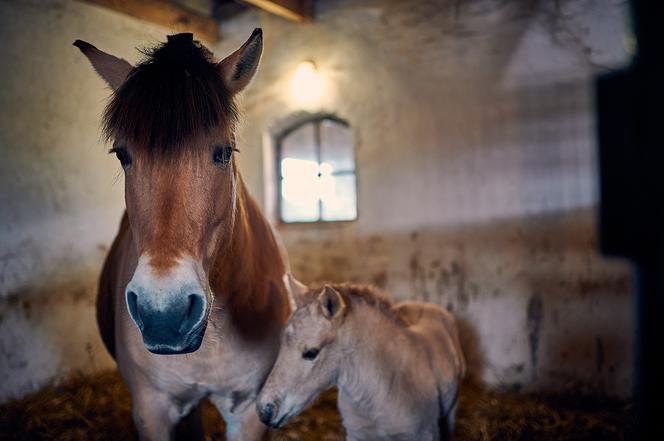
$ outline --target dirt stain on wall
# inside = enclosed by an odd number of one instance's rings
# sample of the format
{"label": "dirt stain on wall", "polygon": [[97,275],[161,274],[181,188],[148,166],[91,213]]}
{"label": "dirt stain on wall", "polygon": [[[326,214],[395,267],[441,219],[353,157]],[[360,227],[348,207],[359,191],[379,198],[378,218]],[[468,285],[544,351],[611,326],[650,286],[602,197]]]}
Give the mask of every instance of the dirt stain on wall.
{"label": "dirt stain on wall", "polygon": [[530,355],[530,359],[532,367],[533,380],[537,377],[538,358],[541,323],[543,316],[543,302],[541,298],[538,294],[534,294],[530,299],[527,306],[527,324]]}

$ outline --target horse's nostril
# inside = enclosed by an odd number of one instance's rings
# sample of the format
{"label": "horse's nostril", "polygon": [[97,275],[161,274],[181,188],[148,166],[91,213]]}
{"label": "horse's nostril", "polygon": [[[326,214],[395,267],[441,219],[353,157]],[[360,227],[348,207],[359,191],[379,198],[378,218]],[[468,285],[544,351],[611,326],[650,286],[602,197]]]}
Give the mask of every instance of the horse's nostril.
{"label": "horse's nostril", "polygon": [[133,291],[128,291],[126,297],[127,304],[130,315],[133,319],[141,331],[144,326],[142,318],[141,318],[138,306],[137,294]]}
{"label": "horse's nostril", "polygon": [[199,319],[204,312],[204,300],[202,296],[197,294],[189,294],[189,304],[187,316],[190,318]]}
{"label": "horse's nostril", "polygon": [[191,293],[188,297],[188,307],[186,315],[187,318],[193,314],[196,303],[196,295]]}
{"label": "horse's nostril", "polygon": [[186,332],[192,329],[201,319],[205,311],[205,304],[203,296],[199,294],[188,294],[188,302],[186,311],[179,329],[180,332]]}

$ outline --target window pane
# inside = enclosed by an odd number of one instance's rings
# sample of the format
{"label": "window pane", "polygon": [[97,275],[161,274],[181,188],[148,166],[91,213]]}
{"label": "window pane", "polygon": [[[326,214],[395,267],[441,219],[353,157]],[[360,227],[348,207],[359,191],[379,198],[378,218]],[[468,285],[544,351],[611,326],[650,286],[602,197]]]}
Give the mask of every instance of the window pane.
{"label": "window pane", "polygon": [[322,220],[328,221],[349,220],[354,220],[357,216],[356,187],[355,174],[348,174],[339,176],[325,175],[321,176],[320,181],[320,191],[322,202]]}
{"label": "window pane", "polygon": [[314,173],[313,175],[307,175],[287,177],[283,178],[281,182],[281,217],[284,222],[296,222],[317,221],[319,218],[319,177]]}
{"label": "window pane", "polygon": [[[314,134],[314,124],[308,123],[289,133],[281,142],[281,151],[282,167],[284,158],[292,158],[313,161],[317,161],[316,142]],[[282,168],[282,176],[285,176],[283,170]]]}
{"label": "window pane", "polygon": [[323,120],[320,124],[321,162],[327,164],[331,167],[331,172],[354,170],[354,162],[351,132],[349,128],[344,125],[332,120]]}
{"label": "window pane", "polygon": [[[283,222],[303,222],[353,220],[357,217],[353,148],[350,130],[345,125],[332,120],[322,120],[308,123],[291,132],[281,140],[280,151],[280,215]],[[318,131],[320,126],[320,138]]]}
{"label": "window pane", "polygon": [[281,184],[281,219],[286,222],[303,222],[319,220],[319,203],[317,150],[315,137],[314,124],[308,123],[291,132],[281,142],[281,160],[280,167],[282,179]]}

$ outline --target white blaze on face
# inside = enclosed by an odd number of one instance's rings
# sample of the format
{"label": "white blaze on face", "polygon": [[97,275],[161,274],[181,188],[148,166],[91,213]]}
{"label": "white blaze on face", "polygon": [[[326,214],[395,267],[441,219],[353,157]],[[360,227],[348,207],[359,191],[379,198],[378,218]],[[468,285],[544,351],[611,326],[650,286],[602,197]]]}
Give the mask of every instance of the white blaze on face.
{"label": "white blaze on face", "polygon": [[145,303],[156,310],[163,310],[172,299],[172,295],[202,292],[208,297],[211,292],[207,281],[203,280],[204,274],[200,274],[198,269],[200,265],[190,258],[181,258],[176,260],[176,264],[171,267],[166,274],[160,274],[149,264],[151,257],[145,254],[140,257],[134,274],[127,286],[127,291],[148,290],[155,294],[146,299]]}

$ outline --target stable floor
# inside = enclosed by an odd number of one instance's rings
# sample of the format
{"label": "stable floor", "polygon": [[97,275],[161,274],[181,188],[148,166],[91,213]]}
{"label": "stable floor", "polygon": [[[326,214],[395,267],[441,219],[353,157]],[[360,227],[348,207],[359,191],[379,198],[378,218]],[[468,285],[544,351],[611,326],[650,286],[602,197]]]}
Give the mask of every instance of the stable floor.
{"label": "stable floor", "polygon": [[[461,390],[455,440],[536,440],[540,441],[591,440],[628,440],[633,438],[635,425],[633,404],[576,397],[560,397],[490,391],[476,385],[466,384]],[[60,439],[65,440],[137,440],[131,418],[129,393],[116,371],[87,376],[78,376],[62,384],[47,386],[38,392],[19,400],[0,406],[0,440],[14,440]],[[336,392],[330,391],[322,396],[316,404],[281,430],[270,432],[270,440],[344,440],[340,417],[336,409]],[[223,440],[223,423],[213,406],[205,404],[205,421],[208,440]]]}

